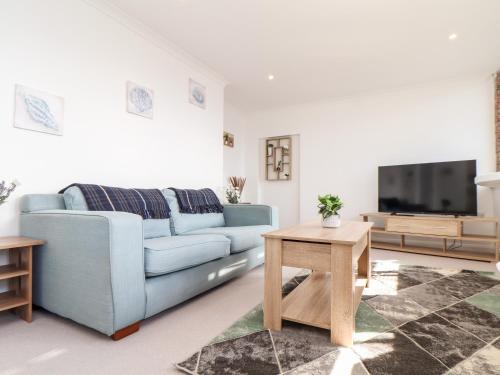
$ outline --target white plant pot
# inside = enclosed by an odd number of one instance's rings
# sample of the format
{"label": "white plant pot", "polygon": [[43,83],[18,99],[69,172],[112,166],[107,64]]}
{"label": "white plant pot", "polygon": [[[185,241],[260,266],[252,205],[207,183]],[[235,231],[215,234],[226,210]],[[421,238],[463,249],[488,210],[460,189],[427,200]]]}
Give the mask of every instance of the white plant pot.
{"label": "white plant pot", "polygon": [[328,228],[335,228],[340,227],[341,224],[340,215],[332,215],[322,221],[322,226]]}

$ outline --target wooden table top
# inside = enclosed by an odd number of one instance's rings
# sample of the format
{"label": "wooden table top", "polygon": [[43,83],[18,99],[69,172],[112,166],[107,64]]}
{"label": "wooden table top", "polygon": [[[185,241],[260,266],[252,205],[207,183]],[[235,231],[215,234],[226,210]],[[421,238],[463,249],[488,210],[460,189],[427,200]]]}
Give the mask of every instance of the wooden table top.
{"label": "wooden table top", "polygon": [[0,237],[0,250],[4,250],[6,249],[23,247],[41,245],[45,243],[45,241],[41,240],[34,239],[26,237],[10,236],[12,237]]}
{"label": "wooden table top", "polygon": [[340,228],[322,228],[320,221],[314,221],[262,234],[264,238],[275,238],[289,240],[328,243],[350,245],[356,244],[370,229],[373,225],[373,222],[348,221],[342,221]]}

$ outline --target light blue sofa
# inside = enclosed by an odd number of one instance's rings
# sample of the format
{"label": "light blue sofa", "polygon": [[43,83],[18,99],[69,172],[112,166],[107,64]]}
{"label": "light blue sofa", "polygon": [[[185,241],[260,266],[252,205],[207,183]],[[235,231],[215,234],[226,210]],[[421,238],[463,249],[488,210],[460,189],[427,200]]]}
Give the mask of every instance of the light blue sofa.
{"label": "light blue sofa", "polygon": [[172,210],[171,218],[166,220],[143,220],[140,216],[123,212],[106,212],[88,211],[81,195],[66,191],[64,195],[60,194],[27,195],[23,197],[21,207],[21,235],[45,240],[46,244],[34,252],[33,303],[49,311],[89,327],[115,338],[131,327],[138,327],[137,323],[191,298],[247,271],[263,263],[264,257],[262,234],[278,227],[277,212],[275,208],[263,205],[225,205],[223,214],[180,214],[174,192],[165,188],[163,192]]}

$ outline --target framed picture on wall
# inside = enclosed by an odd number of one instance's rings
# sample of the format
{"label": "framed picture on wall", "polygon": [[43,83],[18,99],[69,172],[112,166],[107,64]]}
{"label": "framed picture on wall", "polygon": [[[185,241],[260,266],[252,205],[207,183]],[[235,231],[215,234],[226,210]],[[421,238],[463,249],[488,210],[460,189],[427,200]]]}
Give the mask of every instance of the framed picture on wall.
{"label": "framed picture on wall", "polygon": [[62,136],[63,133],[64,117],[64,99],[61,97],[33,89],[20,85],[15,85],[15,104],[14,127],[22,129]]}
{"label": "framed picture on wall", "polygon": [[154,92],[150,89],[139,85],[129,81],[127,84],[127,111],[130,113],[148,118],[153,120],[154,98]]}
{"label": "framed picture on wall", "polygon": [[223,142],[224,146],[230,147],[233,148],[234,146],[234,135],[228,132],[224,132],[223,137]]}
{"label": "framed picture on wall", "polygon": [[206,108],[206,100],[207,102],[206,93],[206,87],[197,82],[191,79],[189,81],[189,102],[192,104],[204,109]]}

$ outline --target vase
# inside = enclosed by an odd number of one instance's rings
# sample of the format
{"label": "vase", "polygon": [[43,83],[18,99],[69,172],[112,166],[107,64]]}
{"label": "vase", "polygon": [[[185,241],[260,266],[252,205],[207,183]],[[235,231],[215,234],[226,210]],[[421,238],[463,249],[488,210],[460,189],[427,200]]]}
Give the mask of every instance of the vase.
{"label": "vase", "polygon": [[336,228],[340,227],[341,224],[340,215],[332,215],[328,217],[323,219],[322,222],[322,226],[328,228]]}

